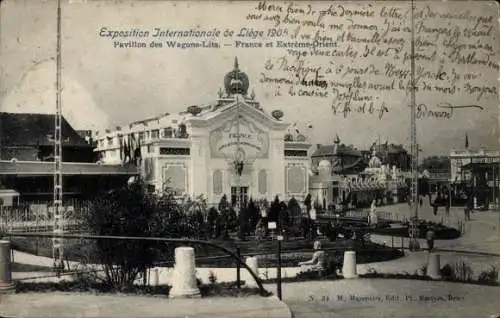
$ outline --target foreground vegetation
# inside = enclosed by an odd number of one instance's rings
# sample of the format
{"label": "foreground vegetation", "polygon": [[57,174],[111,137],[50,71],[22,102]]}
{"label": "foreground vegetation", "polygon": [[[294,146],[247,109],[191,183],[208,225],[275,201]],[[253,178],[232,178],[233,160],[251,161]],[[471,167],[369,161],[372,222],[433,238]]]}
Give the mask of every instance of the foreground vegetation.
{"label": "foreground vegetation", "polygon": [[425,266],[411,274],[406,272],[402,273],[380,273],[373,269],[370,269],[367,274],[359,275],[360,278],[374,278],[397,279],[408,279],[425,280],[442,281],[492,286],[500,286],[500,282],[498,280],[498,270],[495,266],[491,266],[489,270],[483,271],[476,276],[474,276],[471,266],[462,261],[457,263],[447,264],[440,269],[440,278],[434,279],[428,276],[427,267]]}
{"label": "foreground vegetation", "polygon": [[[106,284],[91,282],[83,280],[77,280],[73,281],[62,281],[55,283],[39,283],[17,282],[15,286],[16,293],[37,292],[69,292],[86,293],[103,294],[116,292],[114,288]],[[198,279],[198,287],[202,297],[243,297],[252,295],[271,296],[271,292],[261,295],[259,288],[238,287],[236,282],[220,283],[216,282],[207,284],[203,284]],[[168,296],[172,286],[167,285],[151,286],[145,285],[131,285],[121,291],[122,294],[150,296]]]}

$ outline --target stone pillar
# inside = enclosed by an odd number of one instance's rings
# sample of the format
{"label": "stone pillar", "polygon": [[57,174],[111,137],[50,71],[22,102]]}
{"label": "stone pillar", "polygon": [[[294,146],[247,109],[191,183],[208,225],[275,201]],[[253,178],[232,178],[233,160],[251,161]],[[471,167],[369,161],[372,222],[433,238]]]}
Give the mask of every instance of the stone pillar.
{"label": "stone pillar", "polygon": [[0,294],[10,293],[14,291],[14,285],[11,278],[11,257],[10,242],[5,240],[0,240]]}
{"label": "stone pillar", "polygon": [[158,268],[154,268],[153,271],[153,286],[159,286],[159,270]]}
{"label": "stone pillar", "polygon": [[356,252],[352,251],[345,251],[344,253],[344,257],[342,273],[345,279],[353,278],[357,278],[357,273],[356,256]]}
{"label": "stone pillar", "polygon": [[[245,262],[248,267],[254,272],[257,277],[259,277],[258,258],[256,257],[247,257]],[[253,277],[252,278],[250,274],[248,275],[250,276],[246,282],[246,285],[250,287],[254,287],[257,286],[257,285]]]}
{"label": "stone pillar", "polygon": [[170,297],[173,298],[185,297],[187,298],[200,297],[200,292],[197,286],[195,271],[196,271],[194,249],[191,247],[177,247],[175,250],[175,262],[174,271],[172,279],[172,287],[170,291]]}
{"label": "stone pillar", "polygon": [[429,253],[427,268],[427,276],[428,276],[433,279],[437,279],[441,278],[440,271],[440,256],[437,254],[433,253]]}

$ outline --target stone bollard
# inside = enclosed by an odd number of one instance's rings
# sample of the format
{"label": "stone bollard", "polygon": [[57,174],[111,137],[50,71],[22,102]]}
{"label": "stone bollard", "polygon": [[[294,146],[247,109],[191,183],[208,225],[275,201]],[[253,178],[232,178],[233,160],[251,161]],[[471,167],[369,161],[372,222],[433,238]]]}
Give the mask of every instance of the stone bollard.
{"label": "stone bollard", "polygon": [[344,254],[343,268],[342,271],[343,277],[347,279],[352,278],[358,278],[357,273],[356,256],[356,252],[354,251],[345,251]]}
{"label": "stone bollard", "polygon": [[431,252],[429,255],[427,267],[427,276],[428,276],[433,279],[439,279],[441,278],[440,271],[440,256],[437,254]]}
{"label": "stone bollard", "polygon": [[159,286],[159,270],[158,268],[154,268],[153,271],[153,286]]}
{"label": "stone bollard", "polygon": [[[257,257],[247,257],[245,262],[248,267],[254,272],[257,277],[259,277],[259,274],[258,261]],[[254,287],[258,285],[257,284],[253,277],[249,274],[249,276],[250,276],[246,282],[246,285],[250,287]]]}
{"label": "stone bollard", "polygon": [[172,280],[172,287],[169,294],[171,298],[179,298],[183,297],[188,298],[193,298],[200,297],[200,292],[197,285],[194,248],[190,247],[177,247],[175,250],[175,262]]}
{"label": "stone bollard", "polygon": [[11,258],[10,241],[0,240],[0,294],[10,293],[14,291],[14,285],[11,278]]}

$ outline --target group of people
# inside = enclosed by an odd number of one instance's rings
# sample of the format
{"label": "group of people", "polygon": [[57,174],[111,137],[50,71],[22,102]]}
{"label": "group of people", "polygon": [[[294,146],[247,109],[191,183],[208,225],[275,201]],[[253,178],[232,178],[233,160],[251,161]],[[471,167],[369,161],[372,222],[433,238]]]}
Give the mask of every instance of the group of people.
{"label": "group of people", "polygon": [[[444,206],[446,215],[449,215],[451,204],[451,199],[450,194],[448,189],[444,188],[438,188],[437,191],[433,192],[434,193],[429,194],[429,204],[433,207],[433,211],[434,215],[437,215],[438,208],[441,206]],[[422,207],[423,203],[422,197],[420,200],[420,207],[421,205]]]}

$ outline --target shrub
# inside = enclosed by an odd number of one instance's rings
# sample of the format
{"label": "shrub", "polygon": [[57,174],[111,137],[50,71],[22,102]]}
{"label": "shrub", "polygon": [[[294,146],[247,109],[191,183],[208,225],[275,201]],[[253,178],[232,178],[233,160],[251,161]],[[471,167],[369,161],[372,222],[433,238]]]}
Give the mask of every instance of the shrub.
{"label": "shrub", "polygon": [[455,279],[462,281],[470,281],[472,280],[473,272],[471,267],[466,263],[462,261],[455,264],[454,269],[454,275]]}
{"label": "shrub", "polygon": [[209,280],[210,284],[215,284],[217,282],[217,278],[213,271],[210,271],[209,276]]}
{"label": "shrub", "polygon": [[418,275],[422,276],[426,276],[427,274],[427,265],[423,265],[417,272]]}
{"label": "shrub", "polygon": [[[194,235],[196,228],[190,225],[179,205],[175,200],[173,194],[167,190],[163,195],[159,196],[148,194],[145,185],[141,182],[137,182],[126,187],[106,193],[91,203],[89,207],[89,212],[86,216],[86,224],[91,234],[100,236],[165,237],[182,237]],[[109,285],[113,289],[121,291],[131,286],[139,274],[144,272],[163,251],[170,253],[165,245],[154,241],[104,239],[96,241],[96,255],[104,270],[104,283]]]}
{"label": "shrub", "polygon": [[302,212],[301,208],[294,196],[289,200],[288,205],[289,213],[292,219],[292,220],[296,220],[300,219]]}
{"label": "shrub", "polygon": [[448,264],[447,264],[440,269],[440,274],[443,280],[453,280],[454,278],[454,270],[452,266]]}
{"label": "shrub", "polygon": [[491,266],[489,270],[481,272],[478,277],[477,281],[483,283],[496,283],[498,279],[498,271],[495,266]]}

